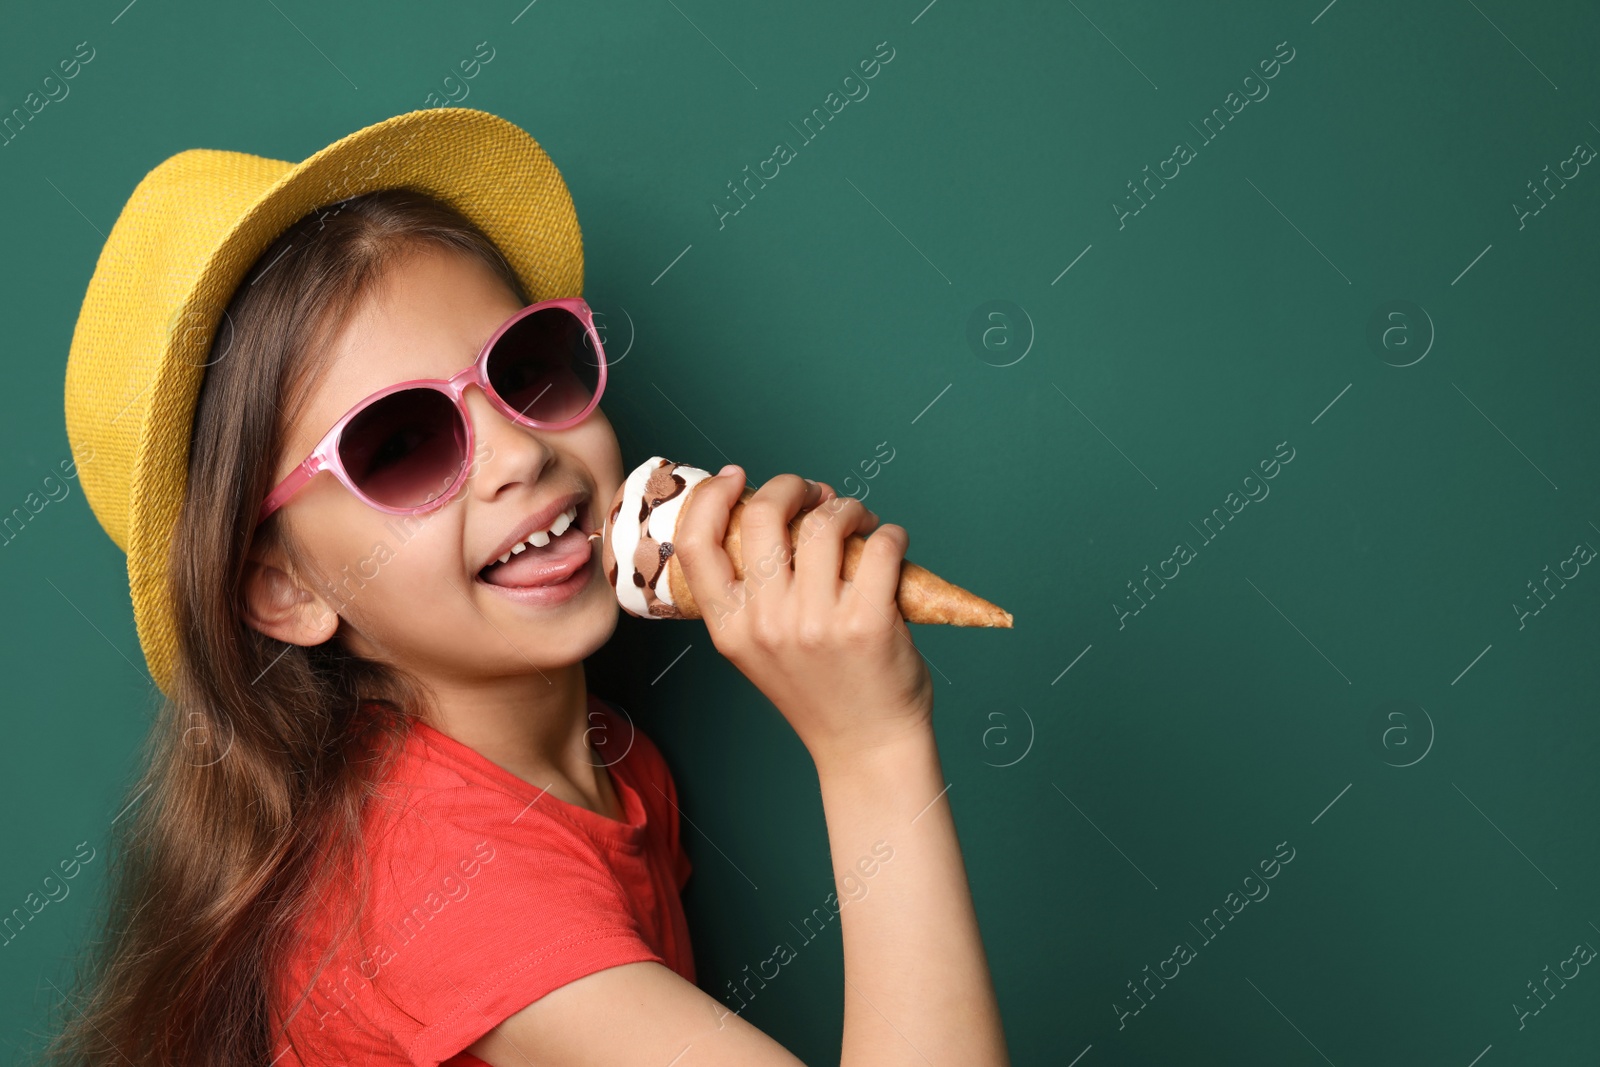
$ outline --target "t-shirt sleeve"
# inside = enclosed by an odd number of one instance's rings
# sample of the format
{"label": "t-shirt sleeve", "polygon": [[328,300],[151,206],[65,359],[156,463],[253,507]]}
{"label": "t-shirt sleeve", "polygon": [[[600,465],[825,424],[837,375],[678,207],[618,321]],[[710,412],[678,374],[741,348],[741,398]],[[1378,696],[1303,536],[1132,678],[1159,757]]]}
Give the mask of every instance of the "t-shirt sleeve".
{"label": "t-shirt sleeve", "polygon": [[512,1014],[563,985],[594,972],[624,963],[665,960],[647,944],[614,876],[577,834],[562,835],[556,823],[530,819],[495,832],[469,817],[413,819],[394,842],[390,855],[404,857],[409,877],[372,898],[370,971],[376,972],[366,992],[375,1006],[368,1014],[376,1025],[398,1035],[411,1063],[432,1067],[460,1052]]}
{"label": "t-shirt sleeve", "polygon": [[644,781],[643,792],[653,826],[663,827],[664,851],[669,861],[675,888],[681,892],[694,868],[684,847],[681,829],[682,820],[676,786],[668,764],[659,749],[647,735],[640,731],[638,735],[639,758],[634,765]]}

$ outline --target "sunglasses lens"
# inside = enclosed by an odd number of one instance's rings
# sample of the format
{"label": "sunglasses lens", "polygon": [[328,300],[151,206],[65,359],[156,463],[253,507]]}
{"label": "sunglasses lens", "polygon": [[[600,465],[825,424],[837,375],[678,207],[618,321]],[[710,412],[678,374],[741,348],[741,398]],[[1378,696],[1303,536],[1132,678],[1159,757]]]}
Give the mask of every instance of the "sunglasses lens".
{"label": "sunglasses lens", "polygon": [[517,319],[497,340],[488,358],[487,375],[494,390],[505,403],[525,417],[548,423],[562,422],[581,414],[594,397],[601,363],[584,323],[575,313],[560,307],[549,307]]}
{"label": "sunglasses lens", "polygon": [[449,397],[435,389],[415,388],[392,393],[367,406],[347,424],[340,438],[339,454],[346,471],[362,493],[379,504],[396,508],[416,508],[446,493],[461,472],[466,456],[466,435],[459,411]]}

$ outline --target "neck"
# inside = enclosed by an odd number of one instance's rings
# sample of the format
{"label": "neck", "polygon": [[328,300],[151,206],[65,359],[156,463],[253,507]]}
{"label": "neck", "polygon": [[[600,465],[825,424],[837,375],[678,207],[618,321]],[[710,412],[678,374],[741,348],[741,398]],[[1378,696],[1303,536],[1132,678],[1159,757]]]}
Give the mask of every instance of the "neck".
{"label": "neck", "polygon": [[588,716],[588,696],[582,661],[525,677],[498,679],[486,686],[435,688],[437,712],[429,724],[505,769],[540,788],[551,788],[558,795],[575,792],[591,798],[601,794],[597,776],[602,772],[590,745],[590,729],[596,725]]}

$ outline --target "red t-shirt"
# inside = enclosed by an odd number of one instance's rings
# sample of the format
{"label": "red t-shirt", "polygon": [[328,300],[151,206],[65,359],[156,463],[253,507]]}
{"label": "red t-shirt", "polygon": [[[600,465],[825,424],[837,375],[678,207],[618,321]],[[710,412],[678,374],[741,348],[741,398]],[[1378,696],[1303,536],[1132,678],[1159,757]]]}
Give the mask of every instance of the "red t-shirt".
{"label": "red t-shirt", "polygon": [[[297,1047],[287,1050],[283,1033],[273,1033],[277,1065],[368,1064],[486,1067],[464,1049],[515,1012],[569,981],[618,964],[652,959],[695,981],[688,930],[679,894],[692,868],[680,842],[676,792],[668,767],[656,746],[623,715],[590,694],[592,738],[625,811],[621,822],[553,797],[432,727],[417,724],[364,823],[372,878],[358,942],[346,937],[286,1026]],[[329,947],[332,917],[321,906],[308,917],[306,948],[289,963],[275,1007],[284,1012],[307,987],[309,973]]]}

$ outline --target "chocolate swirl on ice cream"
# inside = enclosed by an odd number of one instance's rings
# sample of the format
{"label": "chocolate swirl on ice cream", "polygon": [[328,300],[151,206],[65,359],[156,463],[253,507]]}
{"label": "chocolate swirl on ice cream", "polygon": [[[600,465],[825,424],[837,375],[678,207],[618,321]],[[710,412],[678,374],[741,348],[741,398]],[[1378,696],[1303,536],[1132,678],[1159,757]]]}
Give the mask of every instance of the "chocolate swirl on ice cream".
{"label": "chocolate swirl on ice cream", "polygon": [[656,456],[637,467],[624,482],[620,495],[607,518],[609,528],[602,547],[602,565],[621,606],[632,615],[650,618],[682,618],[667,580],[667,563],[672,554],[674,529],[690,487],[709,476],[709,472]]}

